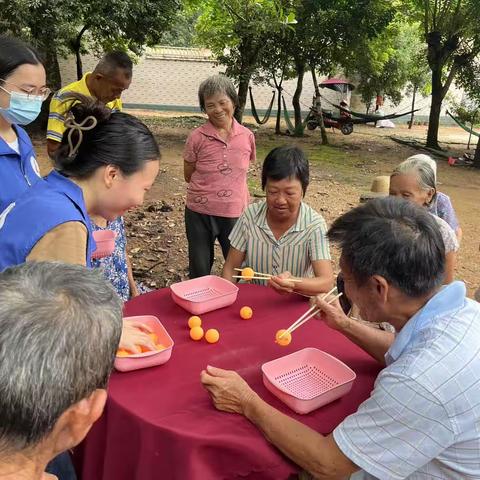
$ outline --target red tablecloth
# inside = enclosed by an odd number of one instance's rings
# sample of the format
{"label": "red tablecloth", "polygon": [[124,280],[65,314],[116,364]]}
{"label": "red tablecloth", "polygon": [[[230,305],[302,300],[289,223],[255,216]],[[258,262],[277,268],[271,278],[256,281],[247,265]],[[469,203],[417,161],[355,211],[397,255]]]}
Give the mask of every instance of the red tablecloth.
{"label": "red tablecloth", "polygon": [[[202,315],[203,327],[219,329],[220,341],[216,344],[190,341],[187,323],[188,313],[172,302],[168,288],[135,298],[126,304],[125,315],[152,314],[158,316],[175,342],[171,360],[162,366],[125,373],[113,373],[109,388],[109,397],[104,415],[94,426],[75,456],[83,480],[158,480],[179,479],[200,480],[244,478],[283,479],[296,470],[295,466],[270,445],[253,425],[241,416],[216,411],[199,380],[201,370],[208,364],[238,371],[262,398],[277,408],[324,434],[331,432],[345,417],[355,411],[360,403],[368,397],[380,367],[374,360],[340,334],[330,329],[314,318],[294,333],[292,343],[287,347],[281,347],[274,343],[275,331],[288,326],[309,307],[306,299],[299,296],[280,296],[266,286],[241,285],[237,300],[232,306]],[[260,364],[308,346],[317,347],[337,357],[351,367],[358,374],[351,392],[345,397],[304,416],[295,414],[263,387]],[[245,305],[252,307],[255,315],[251,320],[241,320],[238,309]]]}

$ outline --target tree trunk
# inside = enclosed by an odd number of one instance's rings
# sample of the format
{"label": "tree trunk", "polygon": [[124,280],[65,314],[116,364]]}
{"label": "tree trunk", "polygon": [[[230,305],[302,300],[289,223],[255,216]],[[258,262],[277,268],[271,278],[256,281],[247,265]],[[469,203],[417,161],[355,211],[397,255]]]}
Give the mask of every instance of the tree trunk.
{"label": "tree trunk", "polygon": [[302,137],[304,133],[304,129],[303,124],[301,110],[300,100],[303,87],[303,81],[305,70],[305,62],[295,62],[296,71],[297,75],[297,82],[295,92],[293,96],[292,103],[294,109],[295,125],[295,130],[292,134],[296,137]]}
{"label": "tree trunk", "polygon": [[427,137],[427,146],[431,148],[439,149],[438,138],[438,133],[440,116],[443,98],[442,93],[443,88],[442,85],[442,66],[438,64],[432,68],[432,96]]}
{"label": "tree trunk", "polygon": [[72,48],[75,54],[76,60],[77,80],[80,80],[83,76],[83,67],[81,53],[81,43],[83,35],[88,28],[88,25],[84,25],[82,29],[79,32],[72,44]]}
{"label": "tree trunk", "polygon": [[276,119],[275,134],[278,135],[281,133],[281,122],[282,102],[282,91],[283,75],[282,73],[282,77],[278,83],[277,80],[274,73],[273,75],[272,75],[274,83],[274,84],[278,94],[277,103],[277,110]]}
{"label": "tree trunk", "polygon": [[235,119],[240,123],[242,123],[243,117],[244,112],[247,99],[249,82],[250,82],[251,75],[242,75],[239,82],[238,87],[238,94],[239,104],[235,112]]}
{"label": "tree trunk", "polygon": [[480,138],[479,138],[475,152],[473,166],[476,168],[480,168]]}
{"label": "tree trunk", "polygon": [[412,111],[410,120],[408,129],[411,129],[413,125],[414,118],[414,114],[413,110],[415,109],[415,100],[417,89],[417,88],[415,85],[413,89],[412,102],[412,108],[411,106]]}
{"label": "tree trunk", "polygon": [[318,116],[321,134],[322,144],[328,145],[329,143],[324,123],[323,118],[321,99],[318,83],[315,71],[315,67],[311,66],[311,72],[315,90],[315,94],[314,107],[317,112]]}

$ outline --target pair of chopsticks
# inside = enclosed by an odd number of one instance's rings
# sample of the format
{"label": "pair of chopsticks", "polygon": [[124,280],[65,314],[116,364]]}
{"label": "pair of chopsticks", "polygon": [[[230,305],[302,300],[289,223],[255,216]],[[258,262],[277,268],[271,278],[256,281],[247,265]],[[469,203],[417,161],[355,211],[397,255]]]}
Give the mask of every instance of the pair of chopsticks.
{"label": "pair of chopsticks", "polygon": [[[277,338],[279,339],[285,335],[291,333],[309,320],[318,314],[321,310],[315,305],[308,310],[300,317],[289,327]],[[335,291],[337,287],[334,287],[327,293],[321,298],[324,300],[331,294]],[[339,294],[330,299],[327,303],[330,304],[344,294],[339,292]]]}
{"label": "pair of chopsticks", "polygon": [[[242,275],[238,275],[232,276],[232,278],[243,279],[248,281],[251,280],[255,279],[264,280],[268,280],[274,275],[263,273],[258,272],[254,272],[254,276],[252,277],[246,277]],[[294,282],[295,283],[302,282],[302,280],[301,279],[291,278],[286,278],[285,280]],[[237,271],[242,272],[243,269],[239,268],[236,268],[233,270]]]}

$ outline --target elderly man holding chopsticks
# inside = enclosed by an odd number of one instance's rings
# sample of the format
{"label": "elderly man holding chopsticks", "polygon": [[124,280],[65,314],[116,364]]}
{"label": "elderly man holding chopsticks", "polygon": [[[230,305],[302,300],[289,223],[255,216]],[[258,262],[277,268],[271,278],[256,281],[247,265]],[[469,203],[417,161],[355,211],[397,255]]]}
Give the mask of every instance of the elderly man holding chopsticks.
{"label": "elderly man holding chopsticks", "polygon": [[341,332],[385,366],[378,377],[370,397],[329,435],[325,437],[268,405],[236,373],[208,366],[200,377],[218,410],[242,414],[259,428],[268,440],[315,478],[388,479],[480,479],[480,347],[480,304],[467,298],[464,283],[457,281],[442,287],[445,264],[445,247],[436,220],[423,209],[404,200],[389,197],[373,200],[350,211],[336,220],[328,232],[329,238],[341,247],[340,266],[344,276],[346,294],[359,307],[362,318],[377,323],[389,321],[395,328],[396,334],[376,329],[347,318],[338,304],[329,305],[319,297],[317,301],[321,319],[330,327]]}

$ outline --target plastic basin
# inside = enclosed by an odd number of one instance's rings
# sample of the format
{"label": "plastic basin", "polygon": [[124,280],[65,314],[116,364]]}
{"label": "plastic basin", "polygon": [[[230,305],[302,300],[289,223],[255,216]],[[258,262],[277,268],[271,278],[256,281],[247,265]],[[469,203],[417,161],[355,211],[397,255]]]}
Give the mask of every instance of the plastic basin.
{"label": "plastic basin", "polygon": [[288,355],[266,363],[262,365],[263,381],[266,388],[289,407],[299,414],[306,414],[341,397],[349,392],[356,377],[355,372],[339,360],[332,356],[316,348],[306,348]]}
{"label": "plastic basin", "polygon": [[153,351],[129,355],[128,357],[115,357],[114,365],[117,370],[125,372],[164,364],[170,359],[174,344],[172,339],[157,317],[150,315],[143,316],[124,317],[124,321],[129,322],[133,321],[147,325],[158,338],[158,343],[168,347],[160,351]]}
{"label": "plastic basin", "polygon": [[229,281],[214,275],[205,276],[173,284],[170,287],[172,299],[180,306],[192,314],[199,315],[214,310],[228,306],[234,303],[237,297],[238,291],[238,287]]}
{"label": "plastic basin", "polygon": [[96,245],[96,250],[92,253],[91,257],[94,259],[98,259],[103,258],[110,255],[114,252],[115,246],[115,240],[117,233],[111,230],[99,230],[93,232],[93,237],[95,241]]}

